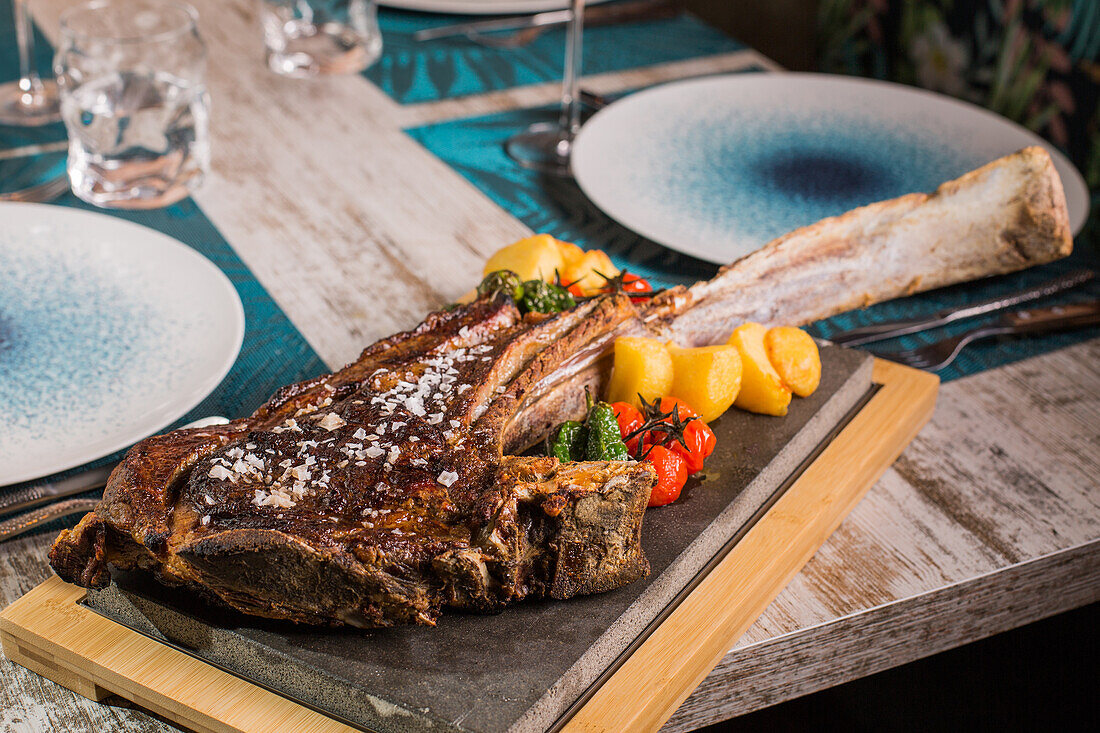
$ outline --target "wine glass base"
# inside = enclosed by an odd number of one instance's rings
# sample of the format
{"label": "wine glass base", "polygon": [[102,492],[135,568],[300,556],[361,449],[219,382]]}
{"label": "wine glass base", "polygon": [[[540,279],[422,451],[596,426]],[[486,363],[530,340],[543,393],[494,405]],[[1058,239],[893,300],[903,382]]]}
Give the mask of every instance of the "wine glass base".
{"label": "wine glass base", "polygon": [[540,122],[530,126],[525,130],[510,137],[504,143],[504,150],[509,157],[522,167],[557,176],[566,177],[571,176],[569,161],[573,142],[573,135],[557,123],[549,122]]}
{"label": "wine glass base", "polygon": [[34,93],[26,91],[17,80],[0,85],[0,124],[14,126],[35,127],[61,121],[58,92],[56,82],[44,80]]}

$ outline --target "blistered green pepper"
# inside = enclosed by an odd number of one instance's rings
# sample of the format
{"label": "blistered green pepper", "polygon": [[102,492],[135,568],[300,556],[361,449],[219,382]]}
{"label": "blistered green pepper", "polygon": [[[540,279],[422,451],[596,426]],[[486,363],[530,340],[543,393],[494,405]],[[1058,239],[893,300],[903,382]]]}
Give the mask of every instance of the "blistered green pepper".
{"label": "blistered green pepper", "polygon": [[571,294],[562,286],[540,280],[530,280],[523,283],[522,307],[527,312],[534,312],[549,313],[562,311],[574,307],[576,302]]}
{"label": "blistered green pepper", "polygon": [[499,270],[490,273],[482,280],[477,289],[479,295],[490,293],[502,292],[520,303],[524,296],[524,287],[519,275],[509,270]]}
{"label": "blistered green pepper", "polygon": [[629,454],[626,446],[622,439],[617,418],[611,405],[605,402],[598,402],[590,409],[586,423],[588,432],[585,456],[587,460],[629,460]]}
{"label": "blistered green pepper", "polygon": [[547,454],[564,462],[584,460],[587,441],[587,430],[581,422],[575,421],[566,421],[558,427],[549,440]]}

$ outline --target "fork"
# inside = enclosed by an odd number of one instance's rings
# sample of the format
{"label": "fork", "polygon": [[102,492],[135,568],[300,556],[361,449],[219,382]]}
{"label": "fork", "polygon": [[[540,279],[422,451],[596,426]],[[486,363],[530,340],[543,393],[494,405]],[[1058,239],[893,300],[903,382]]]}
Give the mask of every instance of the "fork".
{"label": "fork", "polygon": [[0,201],[35,203],[43,203],[51,201],[69,190],[70,182],[67,174],[61,174],[60,176],[30,187],[8,193],[0,193]]}
{"label": "fork", "polygon": [[1100,324],[1100,299],[1091,302],[1012,312],[1002,316],[995,322],[969,330],[956,337],[944,339],[923,347],[895,352],[869,350],[876,356],[912,367],[932,371],[942,369],[954,361],[965,346],[977,340],[995,336],[1033,334],[1072,330]]}

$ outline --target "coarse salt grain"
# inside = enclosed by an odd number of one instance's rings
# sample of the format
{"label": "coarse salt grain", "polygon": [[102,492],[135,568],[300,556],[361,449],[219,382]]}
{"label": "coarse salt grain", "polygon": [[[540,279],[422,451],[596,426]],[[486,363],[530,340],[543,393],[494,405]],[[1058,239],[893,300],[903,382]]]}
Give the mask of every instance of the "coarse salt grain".
{"label": "coarse salt grain", "polygon": [[348,423],[335,413],[328,413],[316,424],[320,427],[328,431],[334,430],[344,426]]}
{"label": "coarse salt grain", "polygon": [[231,477],[232,473],[223,466],[219,464],[213,464],[208,474],[209,477],[218,480],[224,480]]}

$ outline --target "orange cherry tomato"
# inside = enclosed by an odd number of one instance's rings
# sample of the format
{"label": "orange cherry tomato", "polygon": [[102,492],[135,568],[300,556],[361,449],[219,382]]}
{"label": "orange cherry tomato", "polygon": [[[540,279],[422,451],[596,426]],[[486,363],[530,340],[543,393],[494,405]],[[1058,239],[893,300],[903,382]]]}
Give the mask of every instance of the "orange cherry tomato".
{"label": "orange cherry tomato", "polygon": [[652,463],[659,479],[651,491],[648,506],[653,507],[666,505],[678,499],[688,477],[687,467],[682,455],[657,444],[651,448],[646,460]]}
{"label": "orange cherry tomato", "polygon": [[644,419],[640,412],[630,403],[620,402],[614,402],[611,405],[617,419],[620,429],[621,436],[625,439],[629,434],[643,425]]}

